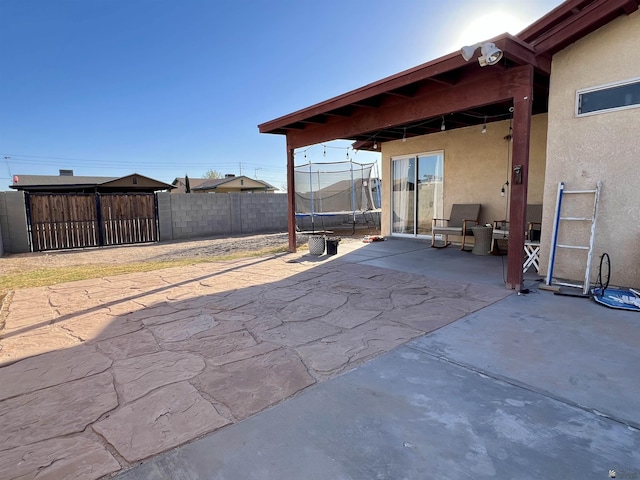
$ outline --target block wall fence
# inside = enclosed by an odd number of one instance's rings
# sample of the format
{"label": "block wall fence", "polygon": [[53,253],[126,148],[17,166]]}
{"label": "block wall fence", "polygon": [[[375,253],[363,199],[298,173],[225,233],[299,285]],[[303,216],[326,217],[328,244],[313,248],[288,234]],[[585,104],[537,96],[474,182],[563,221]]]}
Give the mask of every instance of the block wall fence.
{"label": "block wall fence", "polygon": [[[160,241],[180,240],[225,235],[231,236],[245,234],[287,232],[287,194],[257,194],[235,193],[213,194],[172,194],[160,191],[157,195],[159,237]],[[31,252],[27,224],[24,193],[19,191],[0,192],[0,256],[4,253],[20,253]],[[298,225],[301,230],[323,229],[349,222],[349,215],[339,215],[330,217],[316,218],[315,226],[311,224],[309,217],[298,218]]]}
{"label": "block wall fence", "polygon": [[164,241],[221,235],[232,235],[287,231],[287,196],[280,194],[248,194],[244,193],[202,194],[185,193],[173,194],[166,192],[157,193],[160,241]]}

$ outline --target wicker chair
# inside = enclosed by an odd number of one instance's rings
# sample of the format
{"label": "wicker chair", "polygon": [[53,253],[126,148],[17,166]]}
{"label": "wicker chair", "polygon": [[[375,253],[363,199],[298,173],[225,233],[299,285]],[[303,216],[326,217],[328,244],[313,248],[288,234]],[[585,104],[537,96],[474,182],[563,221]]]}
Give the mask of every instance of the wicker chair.
{"label": "wicker chair", "polygon": [[[467,235],[472,235],[471,227],[478,225],[481,206],[480,204],[453,204],[449,219],[438,219],[434,218],[432,222],[432,236],[431,247],[438,248],[443,248],[449,245],[448,238],[449,235],[462,237],[462,241],[461,250],[464,250]],[[435,239],[436,235],[443,235],[443,245],[436,245]]]}
{"label": "wicker chair", "polygon": [[[542,219],[542,204],[527,204],[526,215],[527,230],[525,233],[526,240],[531,241],[539,241]],[[508,240],[509,234],[509,222],[506,220],[493,221],[493,226],[491,250],[493,253],[496,240]]]}

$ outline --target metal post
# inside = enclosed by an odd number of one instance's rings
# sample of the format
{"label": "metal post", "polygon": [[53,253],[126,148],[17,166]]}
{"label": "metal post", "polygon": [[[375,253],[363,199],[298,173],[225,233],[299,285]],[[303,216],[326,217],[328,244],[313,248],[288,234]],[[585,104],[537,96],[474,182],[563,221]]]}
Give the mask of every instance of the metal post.
{"label": "metal post", "polygon": [[289,252],[294,253],[297,251],[296,229],[296,221],[295,212],[296,208],[295,201],[295,190],[294,167],[294,149],[289,146],[287,141],[287,185],[288,207],[288,226],[289,248]]}

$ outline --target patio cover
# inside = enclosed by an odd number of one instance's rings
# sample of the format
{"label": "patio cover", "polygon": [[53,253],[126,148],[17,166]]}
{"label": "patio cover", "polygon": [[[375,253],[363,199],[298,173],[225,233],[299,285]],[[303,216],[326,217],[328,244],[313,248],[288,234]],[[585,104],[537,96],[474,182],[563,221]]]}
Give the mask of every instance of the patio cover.
{"label": "patio cover", "polygon": [[259,132],[286,135],[289,208],[289,250],[295,251],[294,149],[338,139],[353,139],[355,148],[372,150],[375,143],[440,132],[437,122],[428,123],[446,115],[447,129],[460,128],[482,123],[486,117],[504,113],[513,106],[513,165],[521,165],[522,182],[517,184],[511,177],[510,220],[512,234],[509,239],[507,288],[521,289],[528,177],[531,115],[547,112],[547,108],[552,55],[621,15],[630,14],[637,10],[640,0],[568,0],[515,36],[504,34],[486,41],[493,42],[504,54],[500,62],[492,66],[480,67],[475,57],[466,63],[458,51],[328,100],[259,125]]}

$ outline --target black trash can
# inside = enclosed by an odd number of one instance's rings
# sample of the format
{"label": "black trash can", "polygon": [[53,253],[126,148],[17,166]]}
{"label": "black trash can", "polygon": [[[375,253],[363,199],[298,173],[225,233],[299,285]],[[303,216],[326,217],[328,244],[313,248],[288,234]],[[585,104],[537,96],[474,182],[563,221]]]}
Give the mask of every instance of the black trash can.
{"label": "black trash can", "polygon": [[326,243],[326,251],[327,255],[331,256],[332,255],[336,255],[338,250],[338,246],[340,239],[338,238],[327,238]]}

